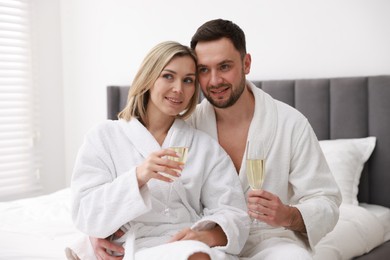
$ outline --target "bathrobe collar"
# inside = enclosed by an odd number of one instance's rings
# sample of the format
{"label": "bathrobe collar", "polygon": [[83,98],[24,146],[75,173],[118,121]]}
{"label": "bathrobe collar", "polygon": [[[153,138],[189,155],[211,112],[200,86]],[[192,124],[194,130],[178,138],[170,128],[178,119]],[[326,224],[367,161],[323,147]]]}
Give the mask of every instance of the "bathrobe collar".
{"label": "bathrobe collar", "polygon": [[180,119],[176,119],[169,130],[166,137],[161,147],[153,136],[146,128],[138,119],[133,118],[129,122],[121,119],[120,122],[121,126],[125,134],[130,140],[143,157],[146,158],[153,152],[173,146],[185,146],[189,147],[192,141],[193,135],[193,131],[184,121]]}
{"label": "bathrobe collar", "polygon": [[[277,123],[278,118],[276,104],[273,98],[262,90],[249,81],[246,81],[246,86],[250,88],[254,96],[255,102],[255,109],[252,121],[249,128],[248,135],[248,140],[255,145],[256,143],[264,145],[264,153],[266,158],[276,135]],[[205,122],[199,128],[210,134],[214,139],[218,140],[218,136],[215,111],[213,105],[205,99],[202,102],[203,109],[200,115],[202,118],[201,122]],[[246,159],[246,153],[245,151],[240,169],[239,175],[244,191],[248,191],[249,187],[245,172],[246,168],[245,157]]]}

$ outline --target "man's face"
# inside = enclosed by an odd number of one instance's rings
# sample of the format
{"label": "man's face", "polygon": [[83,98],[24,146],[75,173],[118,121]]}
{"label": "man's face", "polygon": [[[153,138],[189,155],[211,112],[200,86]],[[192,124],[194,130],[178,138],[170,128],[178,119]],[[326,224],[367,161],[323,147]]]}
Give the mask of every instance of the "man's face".
{"label": "man's face", "polygon": [[217,40],[208,42],[199,42],[196,46],[195,51],[198,57],[198,66],[199,80],[203,93],[212,105],[219,108],[224,108],[232,106],[238,99],[244,90],[245,88],[245,74],[248,74],[250,69],[250,58],[249,53],[242,59],[240,54],[229,39],[225,38],[222,38]]}

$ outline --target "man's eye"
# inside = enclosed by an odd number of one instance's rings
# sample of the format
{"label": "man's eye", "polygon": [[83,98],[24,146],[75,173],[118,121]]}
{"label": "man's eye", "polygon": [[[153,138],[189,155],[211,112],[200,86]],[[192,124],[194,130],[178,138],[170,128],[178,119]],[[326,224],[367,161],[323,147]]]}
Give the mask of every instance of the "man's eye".
{"label": "man's eye", "polygon": [[224,71],[225,70],[227,70],[231,67],[227,64],[224,64],[220,66],[220,69]]}
{"label": "man's eye", "polygon": [[207,73],[208,71],[208,69],[206,68],[201,67],[201,69],[200,67],[198,71],[200,72],[198,73]]}

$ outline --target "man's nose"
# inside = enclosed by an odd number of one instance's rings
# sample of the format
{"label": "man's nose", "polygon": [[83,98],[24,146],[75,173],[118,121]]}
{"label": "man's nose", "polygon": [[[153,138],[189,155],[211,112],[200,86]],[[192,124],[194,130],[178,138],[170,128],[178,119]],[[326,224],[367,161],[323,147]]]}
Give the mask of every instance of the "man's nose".
{"label": "man's nose", "polygon": [[221,76],[219,72],[214,70],[214,71],[211,72],[210,77],[210,85],[215,86],[217,86],[223,82],[221,81],[223,81]]}

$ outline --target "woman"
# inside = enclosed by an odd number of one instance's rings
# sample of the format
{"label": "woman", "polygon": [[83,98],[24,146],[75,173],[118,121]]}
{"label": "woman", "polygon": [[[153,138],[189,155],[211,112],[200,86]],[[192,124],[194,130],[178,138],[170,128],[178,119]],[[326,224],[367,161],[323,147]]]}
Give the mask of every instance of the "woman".
{"label": "woman", "polygon": [[[249,219],[246,213],[245,201],[239,179],[230,159],[217,142],[203,133],[188,126],[183,120],[190,115],[195,108],[199,91],[196,73],[196,58],[193,52],[187,47],[175,42],[163,42],[152,49],[143,62],[133,82],[129,92],[127,106],[120,112],[118,121],[107,121],[89,132],[79,152],[74,171],[71,186],[73,194],[72,215],[76,227],[89,236],[103,238],[110,236],[121,229],[125,234],[118,239],[117,243],[124,243],[125,252],[124,259],[191,259],[195,257],[207,259],[229,259],[240,253],[249,233]],[[184,165],[173,160],[168,160],[167,156],[178,157],[176,153],[168,148],[172,146],[188,147],[188,159]],[[76,252],[81,259],[95,259],[90,247]],[[170,209],[171,215],[163,213],[166,208]],[[171,176],[176,177],[177,181],[172,181]]]}

